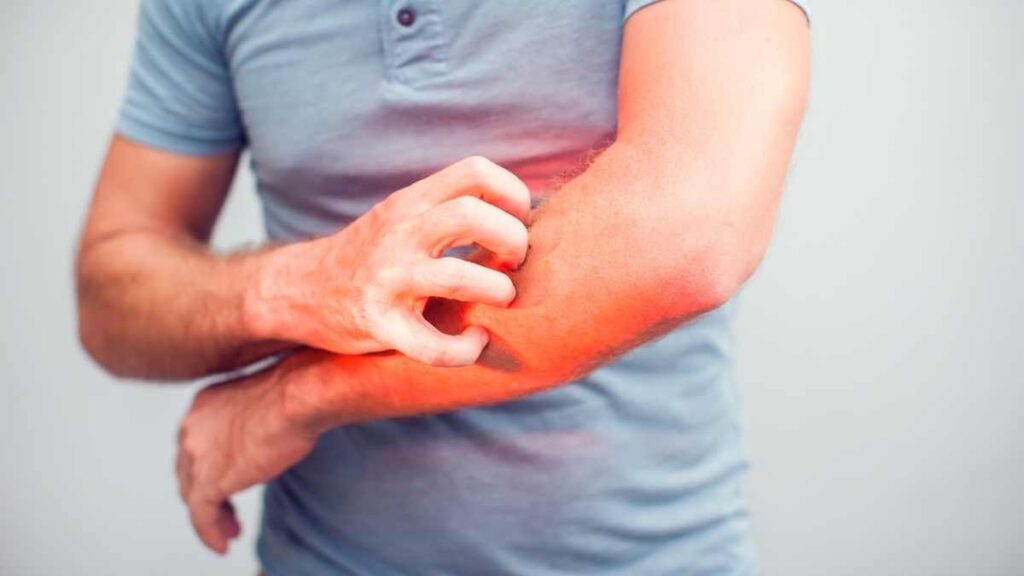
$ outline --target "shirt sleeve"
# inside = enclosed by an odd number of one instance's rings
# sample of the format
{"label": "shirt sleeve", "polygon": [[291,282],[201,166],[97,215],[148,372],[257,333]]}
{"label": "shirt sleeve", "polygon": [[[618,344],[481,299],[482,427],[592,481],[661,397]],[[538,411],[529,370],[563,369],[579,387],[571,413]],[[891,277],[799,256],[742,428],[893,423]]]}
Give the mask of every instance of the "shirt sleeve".
{"label": "shirt sleeve", "polygon": [[127,86],[117,122],[117,132],[130,140],[172,152],[196,155],[214,154],[243,147],[245,140],[217,18],[211,18],[210,7],[219,3],[202,0],[141,0],[135,47]]}
{"label": "shirt sleeve", "polygon": [[[646,6],[661,0],[625,0],[625,9],[623,18],[623,22],[630,17],[633,13]],[[813,0],[789,0],[804,12],[805,17],[810,21],[808,6]]]}

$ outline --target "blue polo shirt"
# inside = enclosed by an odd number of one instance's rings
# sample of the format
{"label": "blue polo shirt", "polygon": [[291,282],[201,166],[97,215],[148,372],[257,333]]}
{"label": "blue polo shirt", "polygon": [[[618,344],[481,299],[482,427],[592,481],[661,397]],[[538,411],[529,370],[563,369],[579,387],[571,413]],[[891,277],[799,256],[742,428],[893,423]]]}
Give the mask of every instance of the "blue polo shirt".
{"label": "blue polo shirt", "polygon": [[[285,241],[333,233],[392,192],[468,155],[483,155],[514,171],[540,197],[589,152],[615,139],[617,75],[623,22],[650,0],[142,0],[134,62],[117,129],[124,137],[161,149],[195,156],[248,147],[269,238]],[[311,455],[268,485],[257,554],[269,576],[377,575],[606,574],[646,575],[751,574],[756,569],[741,484],[745,468],[731,369],[730,305],[725,305],[567,386],[497,406],[337,428],[322,437]]]}

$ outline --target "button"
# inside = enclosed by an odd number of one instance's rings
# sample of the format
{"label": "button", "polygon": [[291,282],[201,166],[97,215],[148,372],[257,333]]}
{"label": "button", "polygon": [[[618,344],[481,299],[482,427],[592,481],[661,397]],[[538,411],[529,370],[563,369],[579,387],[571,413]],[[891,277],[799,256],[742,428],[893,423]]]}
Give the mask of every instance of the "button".
{"label": "button", "polygon": [[404,27],[411,27],[415,22],[416,18],[416,14],[414,10],[410,8],[403,8],[396,14],[396,19],[399,24]]}

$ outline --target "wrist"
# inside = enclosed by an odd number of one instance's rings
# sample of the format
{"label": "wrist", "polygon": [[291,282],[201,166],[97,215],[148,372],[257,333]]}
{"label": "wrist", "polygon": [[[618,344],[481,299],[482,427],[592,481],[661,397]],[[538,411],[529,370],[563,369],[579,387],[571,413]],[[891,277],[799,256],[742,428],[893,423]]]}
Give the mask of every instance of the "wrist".
{"label": "wrist", "polygon": [[[279,369],[290,362],[286,359],[274,367],[250,378],[249,396],[255,403],[242,409],[260,423],[260,429],[267,433],[261,437],[269,443],[268,450],[272,450],[284,438],[302,438],[313,443],[323,431],[313,425],[314,423],[298,412],[293,389],[290,385],[287,373]],[[258,440],[261,436],[254,436],[254,440]],[[302,354],[297,352],[292,357]]]}
{"label": "wrist", "polygon": [[249,333],[259,339],[307,343],[309,339],[302,311],[310,307],[308,293],[310,270],[315,266],[309,262],[319,260],[313,253],[319,249],[315,241],[284,245],[264,254],[250,282],[243,289],[243,320]]}
{"label": "wrist", "polygon": [[314,350],[306,350],[295,353],[272,370],[272,385],[281,392],[281,414],[292,428],[315,437],[332,428],[357,422],[359,418],[352,418],[350,409],[355,409],[356,398],[345,398],[352,390],[347,386],[348,374],[342,365],[348,357]]}

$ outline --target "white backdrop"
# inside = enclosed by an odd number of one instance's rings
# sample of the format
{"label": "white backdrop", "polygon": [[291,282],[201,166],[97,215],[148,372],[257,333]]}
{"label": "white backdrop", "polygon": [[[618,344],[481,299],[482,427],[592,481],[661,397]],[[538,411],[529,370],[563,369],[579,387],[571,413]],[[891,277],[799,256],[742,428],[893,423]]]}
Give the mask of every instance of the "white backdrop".
{"label": "white backdrop", "polygon": [[[760,272],[744,292],[737,331],[740,375],[753,467],[749,487],[764,573],[783,576],[852,575],[1011,575],[1024,571],[1024,415],[1024,344],[1018,328],[1024,324],[1024,240],[1018,220],[1024,213],[1024,4],[1018,2],[933,0],[822,2],[813,5],[815,64],[812,101],[789,183],[775,242]],[[191,533],[172,478],[173,436],[191,389],[114,382],[93,366],[78,348],[74,330],[71,267],[74,240],[124,84],[134,26],[135,1],[0,0],[0,500],[0,573],[21,576],[252,574],[258,495],[254,490],[239,500],[247,535],[226,560],[205,552]],[[218,246],[233,246],[260,239],[260,216],[248,174],[242,174],[217,233]]]}

